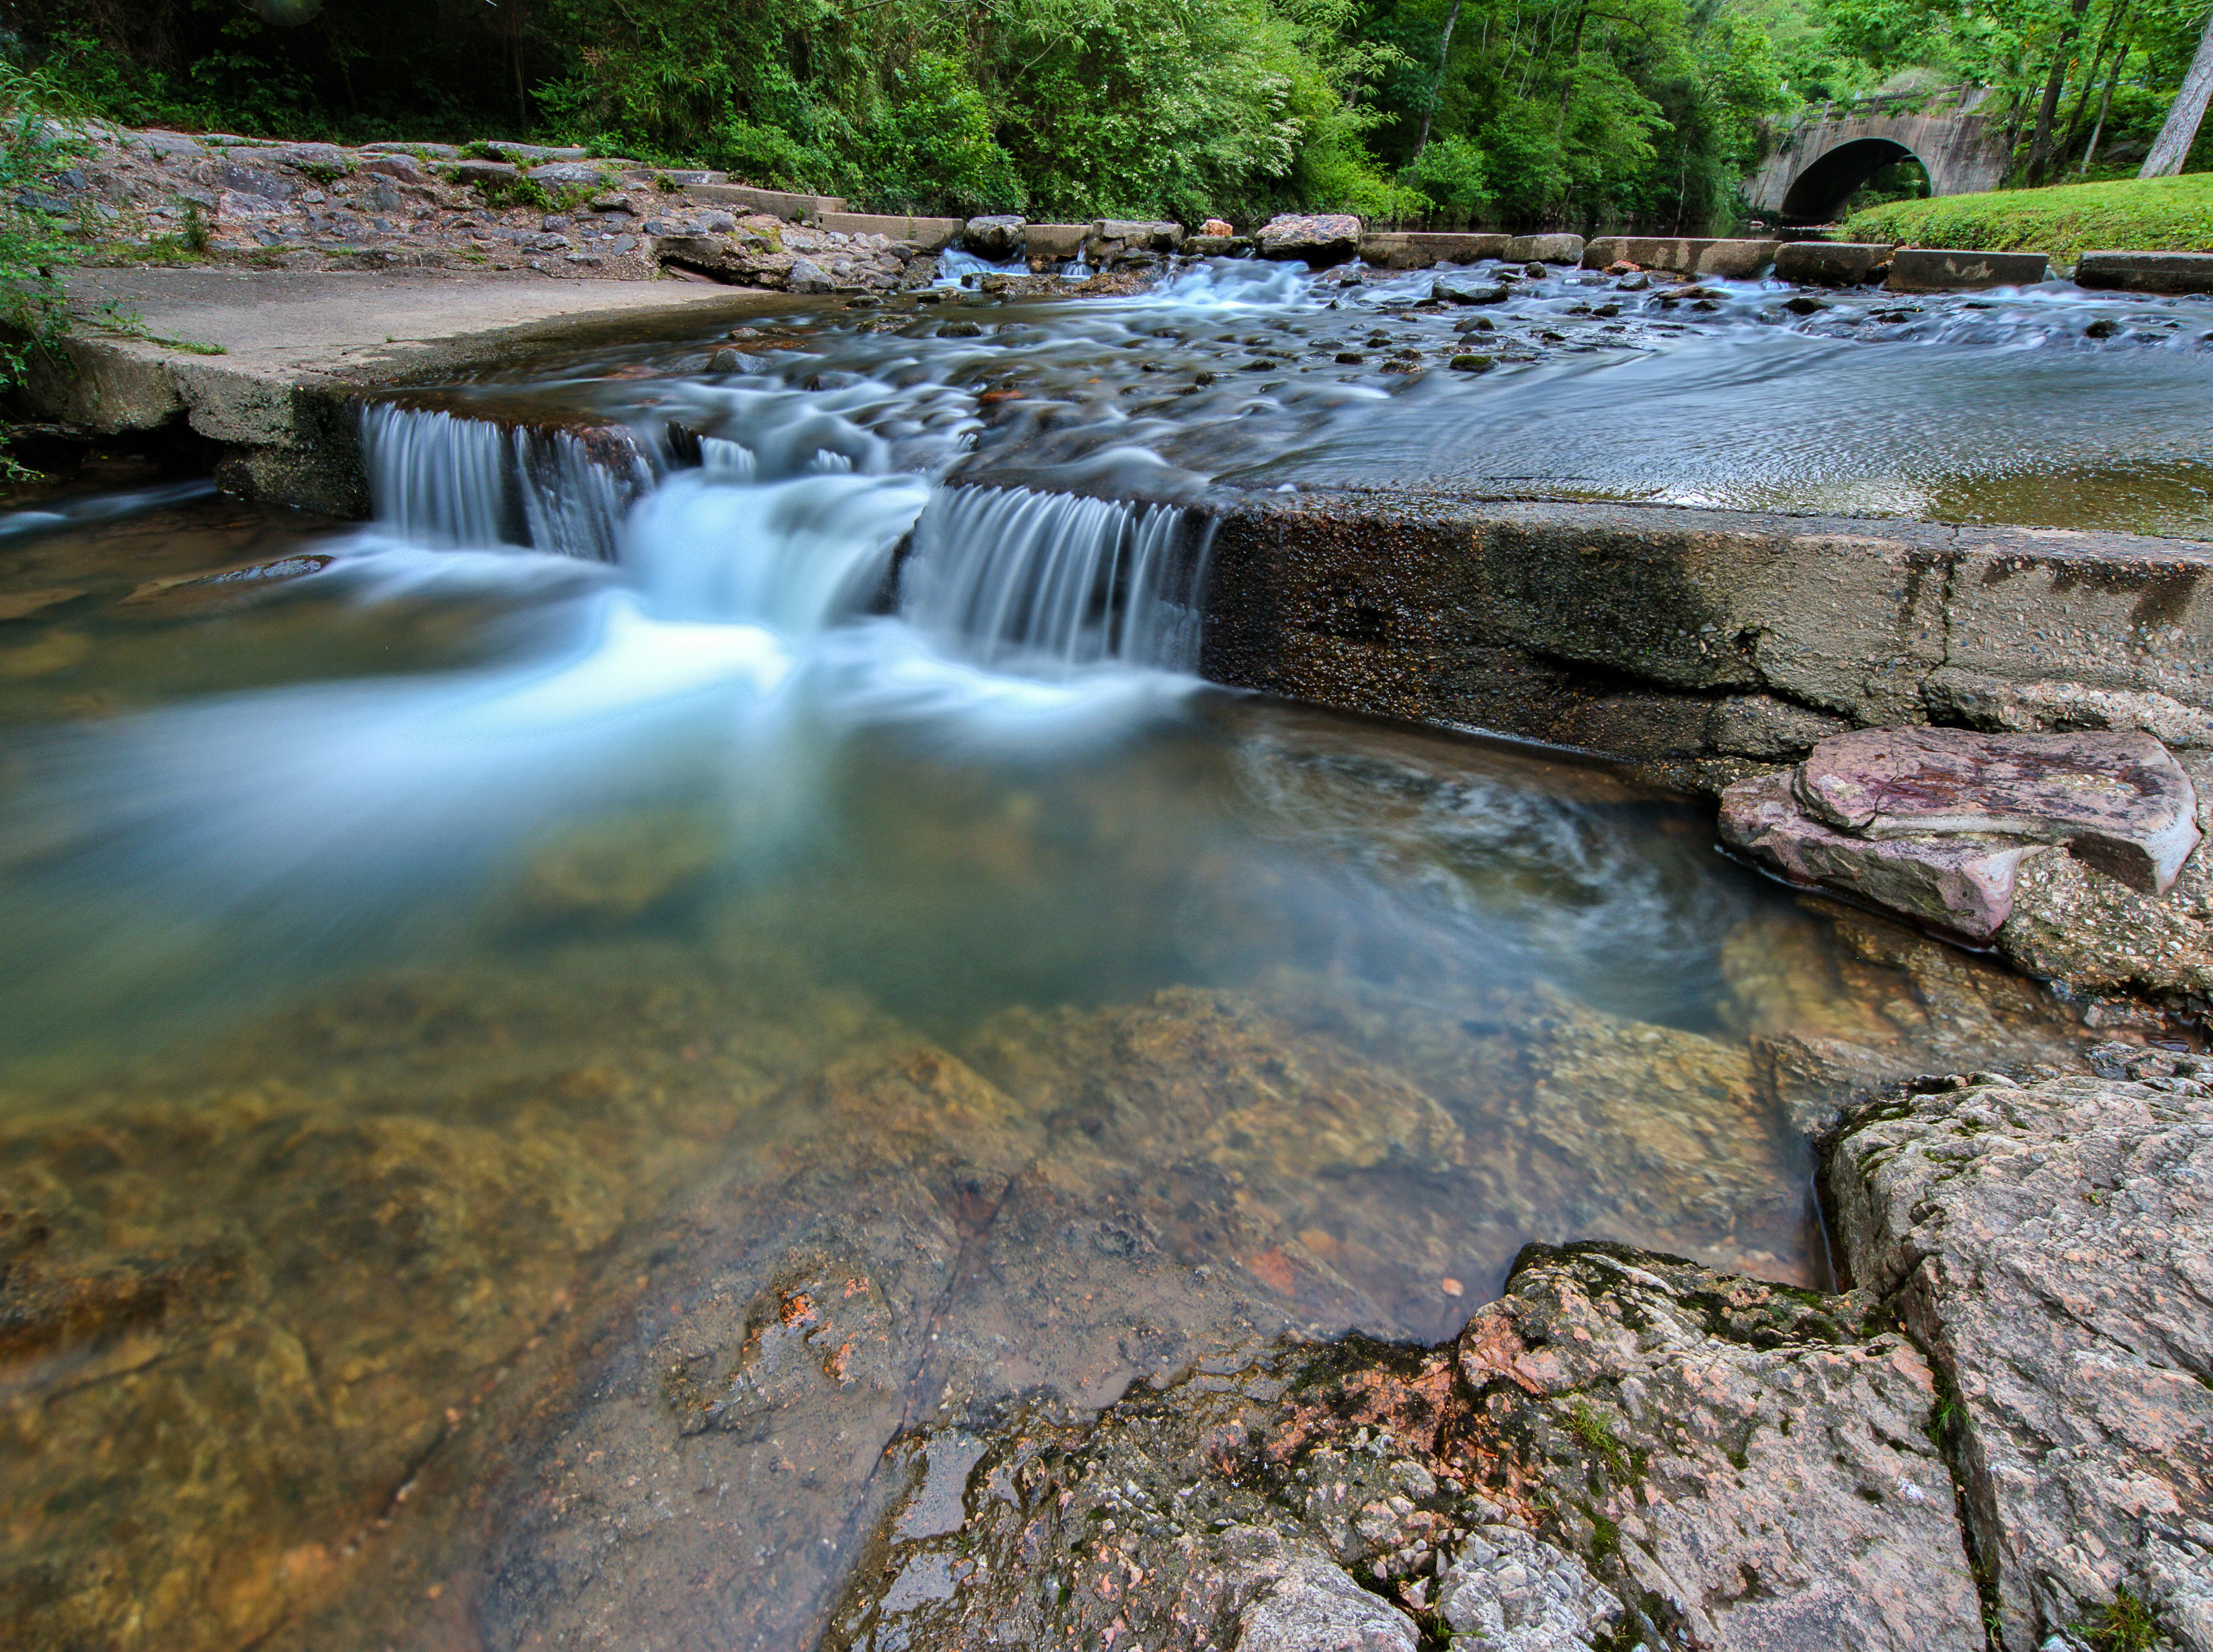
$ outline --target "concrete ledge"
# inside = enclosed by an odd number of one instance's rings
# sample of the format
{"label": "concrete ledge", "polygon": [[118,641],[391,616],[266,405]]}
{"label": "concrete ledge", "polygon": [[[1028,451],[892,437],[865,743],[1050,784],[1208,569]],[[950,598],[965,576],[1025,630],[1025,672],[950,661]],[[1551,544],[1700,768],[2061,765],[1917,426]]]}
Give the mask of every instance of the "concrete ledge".
{"label": "concrete ledge", "polygon": [[2082,253],[2073,270],[2073,278],[2081,287],[2166,294],[2213,293],[2213,253],[2094,251]]}
{"label": "concrete ledge", "polygon": [[1393,269],[1424,269],[1436,263],[1469,264],[1503,256],[1514,238],[1503,233],[1417,232],[1393,232],[1366,235],[1360,244],[1363,260],[1377,267]]}
{"label": "concrete ledge", "polygon": [[1711,242],[1700,254],[1693,273],[1729,279],[1752,279],[1774,262],[1782,243],[1769,240],[1722,239]]}
{"label": "concrete ledge", "polygon": [[1783,244],[1775,255],[1775,272],[1777,278],[1803,284],[1838,286],[1862,284],[1872,279],[1875,271],[1890,259],[1894,248],[1887,244],[1801,241]]}
{"label": "concrete ledge", "polygon": [[1612,236],[1594,239],[1586,245],[1582,261],[1585,268],[1602,269],[1617,261],[1628,261],[1645,269],[1687,274],[1696,272],[1701,254],[1716,242],[1710,238],[1662,238]]}
{"label": "concrete ledge", "polygon": [[1585,243],[1582,236],[1563,234],[1545,234],[1509,237],[1500,256],[1511,261],[1572,265],[1579,264],[1585,254]]}
{"label": "concrete ledge", "polygon": [[2213,745],[2213,545],[2121,535],[1574,503],[1387,502],[1323,495],[1244,503],[1223,512],[1215,541],[1203,671],[1208,678],[1361,712],[1506,733],[1644,760],[1689,763],[1677,782],[1716,785],[1849,727],[1961,720],[1962,697],[1975,695],[1998,727],[2141,726],[2174,743]]}
{"label": "concrete ledge", "polygon": [[1942,249],[1905,248],[1894,252],[1887,283],[1889,290],[1905,292],[1970,290],[2039,283],[2049,277],[2049,259],[2045,253]]}
{"label": "concrete ledge", "polygon": [[68,284],[80,312],[112,302],[138,314],[154,334],[222,348],[219,356],[176,351],[150,341],[80,332],[67,342],[64,365],[39,362],[22,393],[35,415],[97,435],[154,430],[177,421],[227,447],[223,477],[264,497],[340,515],[366,515],[367,500],[353,434],[351,400],[359,392],[511,358],[554,342],[577,343],[732,319],[779,303],[782,296],[701,283],[192,269],[81,270]]}
{"label": "concrete ledge", "polygon": [[964,221],[957,219],[859,214],[838,211],[824,211],[814,218],[814,226],[826,231],[858,235],[873,234],[913,243],[926,252],[936,252],[952,243],[961,231]]}
{"label": "concrete ledge", "polygon": [[702,204],[744,208],[747,211],[770,214],[789,222],[807,222],[826,213],[844,213],[847,204],[844,199],[761,189],[748,185],[722,183],[685,184],[683,192],[687,198]]}

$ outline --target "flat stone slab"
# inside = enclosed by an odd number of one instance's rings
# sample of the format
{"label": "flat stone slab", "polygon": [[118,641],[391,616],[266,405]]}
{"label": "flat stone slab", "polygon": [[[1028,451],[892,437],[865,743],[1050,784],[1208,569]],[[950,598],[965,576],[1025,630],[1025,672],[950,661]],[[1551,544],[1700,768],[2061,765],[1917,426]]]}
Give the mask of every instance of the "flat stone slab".
{"label": "flat stone slab", "polygon": [[2080,255],[2072,275],[2078,285],[2093,288],[2167,294],[2213,292],[2213,253],[2112,251],[2091,251]]}
{"label": "flat stone slab", "polygon": [[2060,845],[2142,893],[2168,890],[2198,841],[2195,792],[2189,776],[2155,738],[2141,733],[1985,734],[1969,730],[1904,728],[1858,730],[1826,738],[1815,746],[1795,783],[1797,801],[1831,827],[1876,840],[1928,834],[1990,836]]}
{"label": "flat stone slab", "polygon": [[1677,238],[1606,236],[1588,241],[1581,259],[1586,268],[1602,269],[1617,261],[1632,262],[1643,269],[1666,271],[1686,274],[1694,272],[1704,249],[1715,244],[1713,238]]}
{"label": "flat stone slab", "polygon": [[1894,249],[1890,244],[1798,241],[1779,246],[1775,256],[1775,275],[1779,279],[1803,284],[1838,286],[1862,284],[1871,280],[1876,269],[1890,259]]}
{"label": "flat stone slab", "polygon": [[742,184],[704,183],[683,186],[683,194],[689,199],[704,204],[744,208],[747,211],[767,213],[789,222],[803,222],[819,217],[821,214],[846,211],[847,203],[843,198],[831,198],[763,189]]}
{"label": "flat stone slab", "polygon": [[1574,265],[1582,261],[1586,245],[1582,237],[1563,233],[1514,236],[1507,241],[1503,256],[1512,262],[1536,262]]}
{"label": "flat stone slab", "polygon": [[2049,277],[2049,259],[2045,253],[1947,249],[1904,248],[1893,253],[1887,284],[1893,290],[1913,292],[1967,290],[2037,284]]}
{"label": "flat stone slab", "polygon": [[1992,940],[2010,914],[2018,869],[2033,845],[1997,838],[1941,837],[1868,838],[1839,830],[1801,809],[1789,774],[1777,774],[1740,781],[1722,792],[1719,825],[1723,842],[1798,884],[1831,887],[1891,911],[1910,915],[1979,944]]}
{"label": "flat stone slab", "polygon": [[2143,1607],[2170,1647],[2213,1649],[2213,1061],[2111,1045],[2112,1060],[2092,1062],[2141,1078],[2063,1078],[2022,1086],[1980,1076],[1933,1094],[1884,1099],[1844,1123],[1825,1175],[1842,1249],[1855,1283],[1883,1297],[1956,1397],[1943,1432],[1976,1550],[1990,1570],[1997,1620],[1993,1643],[2008,1652],[2033,1652],[2056,1633],[2098,1625],[2123,1589]]}
{"label": "flat stone slab", "polygon": [[962,222],[955,219],[824,211],[814,219],[815,225],[823,230],[853,235],[880,235],[892,240],[909,242],[926,252],[935,252],[950,244],[961,230]]}

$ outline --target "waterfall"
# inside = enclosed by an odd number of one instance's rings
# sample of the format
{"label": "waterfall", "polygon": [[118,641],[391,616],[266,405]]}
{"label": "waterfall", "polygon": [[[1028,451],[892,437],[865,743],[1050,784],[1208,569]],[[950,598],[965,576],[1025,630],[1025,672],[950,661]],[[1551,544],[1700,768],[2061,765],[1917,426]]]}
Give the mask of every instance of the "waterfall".
{"label": "waterfall", "polygon": [[507,425],[386,403],[369,405],[363,412],[363,444],[375,516],[411,540],[449,547],[521,546],[590,559],[613,560],[622,520],[631,502],[651,485],[652,472],[628,431],[618,429],[585,432]]}
{"label": "waterfall", "polygon": [[1198,670],[1204,577],[1214,523],[1194,521],[1178,507],[1035,492],[1020,488],[957,488],[939,491],[918,521],[900,582],[901,612],[919,627],[954,642],[987,665],[1006,661],[1073,668],[1113,661],[1184,672]]}

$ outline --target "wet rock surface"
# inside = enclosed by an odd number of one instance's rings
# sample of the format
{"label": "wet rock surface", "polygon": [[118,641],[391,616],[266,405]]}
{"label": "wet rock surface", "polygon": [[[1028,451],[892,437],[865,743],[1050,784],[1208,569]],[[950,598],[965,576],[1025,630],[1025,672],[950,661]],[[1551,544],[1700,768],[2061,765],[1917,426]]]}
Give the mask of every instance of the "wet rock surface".
{"label": "wet rock surface", "polygon": [[[1115,1641],[1150,1647],[1410,1648],[1442,1642],[1535,1652],[1626,1647],[1978,1647],[1977,1603],[1944,1467],[1923,1432],[1937,1399],[1927,1367],[1904,1338],[1881,1328],[1869,1297],[1791,1293],[1624,1247],[1526,1252],[1501,1301],[1479,1313],[1455,1343],[1435,1349],[1277,1343],[1245,1357],[1208,1360],[1179,1384],[1124,1399],[1092,1423],[1063,1422],[1031,1407],[919,1441],[902,1456],[903,1499],[881,1520],[878,1549],[833,1621],[829,1645],[869,1648]],[[964,1501],[914,1517],[952,1441],[969,1440]]]}
{"label": "wet rock surface", "polygon": [[1845,1121],[1827,1171],[1845,1259],[1858,1284],[1881,1296],[1931,1359],[1950,1396],[1943,1423],[1976,1554],[1994,1592],[1997,1636],[2009,1652],[2028,1652],[2054,1632],[2098,1630],[2123,1594],[2146,1606],[2171,1645],[2213,1647],[2213,1068],[2200,1058],[2121,1047],[2095,1056],[2105,1076],[2018,1084],[1977,1076],[1872,1106]]}

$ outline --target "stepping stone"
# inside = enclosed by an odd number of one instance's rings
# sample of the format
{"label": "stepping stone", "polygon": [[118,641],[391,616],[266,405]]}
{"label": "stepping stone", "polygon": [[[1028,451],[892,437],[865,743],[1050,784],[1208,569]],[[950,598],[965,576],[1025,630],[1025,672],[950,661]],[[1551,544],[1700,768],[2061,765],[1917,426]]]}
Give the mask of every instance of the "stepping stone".
{"label": "stepping stone", "polygon": [[1885,838],[1856,837],[1803,811],[1787,773],[1740,781],[1722,793],[1719,827],[1723,842],[1796,883],[1834,887],[1886,909],[1916,917],[1979,945],[1993,938],[2011,912],[2018,865],[2035,845],[1990,836],[1926,836]]}
{"label": "stepping stone", "polygon": [[1798,774],[1795,795],[1806,811],[1837,830],[1877,840],[1930,834],[1987,836],[2065,846],[2080,858],[2143,893],[2165,893],[2198,841],[2194,789],[2188,776],[2155,738],[2141,733],[1984,734],[1966,730],[1900,728],[1861,730],[1830,737],[1818,743]]}

